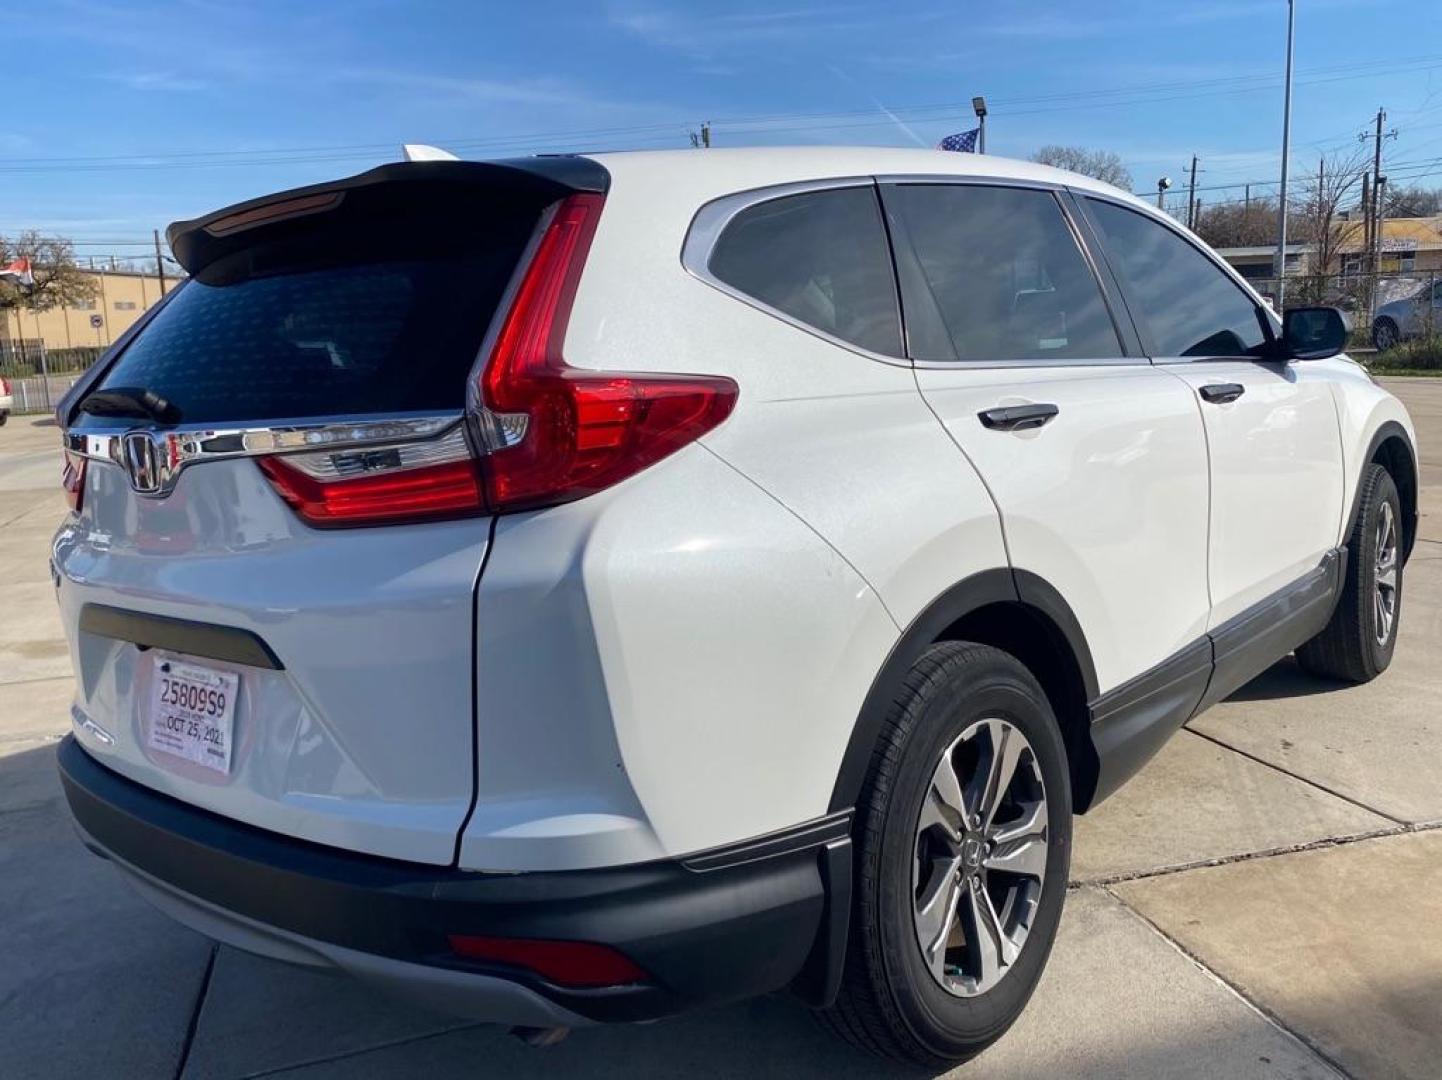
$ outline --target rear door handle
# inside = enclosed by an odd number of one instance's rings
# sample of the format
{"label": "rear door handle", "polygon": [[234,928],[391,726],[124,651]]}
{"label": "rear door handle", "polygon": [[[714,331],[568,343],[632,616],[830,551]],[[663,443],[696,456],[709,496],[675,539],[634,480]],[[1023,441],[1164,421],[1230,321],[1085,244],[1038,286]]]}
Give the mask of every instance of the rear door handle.
{"label": "rear door handle", "polygon": [[1235,383],[1223,383],[1202,386],[1199,391],[1203,399],[1210,403],[1228,403],[1236,400],[1245,393],[1245,386]]}
{"label": "rear door handle", "polygon": [[1023,430],[1041,427],[1058,414],[1059,410],[1057,405],[1049,403],[1037,403],[1024,405],[998,407],[981,411],[978,416],[982,424],[989,429],[1005,431]]}

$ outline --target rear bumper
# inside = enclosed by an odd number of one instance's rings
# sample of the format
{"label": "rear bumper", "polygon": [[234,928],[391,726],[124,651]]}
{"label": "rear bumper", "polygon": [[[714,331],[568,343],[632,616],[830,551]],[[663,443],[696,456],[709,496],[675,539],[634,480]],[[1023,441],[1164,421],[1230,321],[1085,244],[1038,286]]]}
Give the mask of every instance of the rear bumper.
{"label": "rear bumper", "polygon": [[[112,773],[67,736],[58,752],[62,784],[83,840],[95,852],[113,860],[152,903],[181,922],[240,949],[286,961],[339,969],[439,1009],[494,1022],[540,1026],[645,1020],[797,985],[809,1000],[822,1001],[833,994],[845,941],[850,879],[846,815],[833,816],[782,836],[693,858],[602,870],[516,874],[466,872],[354,854],[273,834],[192,807]],[[618,949],[650,975],[649,982],[590,990],[557,986],[526,970],[456,958],[447,947],[447,934],[596,942]]]}

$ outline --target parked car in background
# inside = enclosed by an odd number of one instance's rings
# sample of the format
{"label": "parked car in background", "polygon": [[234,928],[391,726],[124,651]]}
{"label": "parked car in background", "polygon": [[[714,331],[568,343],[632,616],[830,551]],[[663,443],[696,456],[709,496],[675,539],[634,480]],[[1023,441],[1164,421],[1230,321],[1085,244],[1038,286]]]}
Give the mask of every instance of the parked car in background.
{"label": "parked car in background", "polygon": [[290,962],[340,969],[442,1008],[528,1030],[645,1020],[789,987],[856,1045],[932,1068],[969,1057],[999,1038],[1026,1005],[1046,963],[1066,897],[1073,819],[1118,788],[1186,721],[1292,651],[1312,673],[1363,683],[1391,663],[1418,509],[1413,429],[1403,406],[1340,352],[1346,332],[1335,309],[1272,311],[1235,273],[1173,220],[1110,185],[1035,164],[931,151],[803,148],[392,164],[343,181],[273,195],[170,227],[170,247],[190,276],[60,407],[71,514],[53,541],[53,577],[78,679],[59,768],[80,835],[162,910],[213,938]]}
{"label": "parked car in background", "polygon": [[1406,298],[1388,303],[1378,308],[1373,324],[1373,342],[1377,349],[1384,351],[1403,341],[1433,334],[1442,334],[1442,281],[1438,281]]}
{"label": "parked car in background", "polygon": [[14,408],[12,383],[5,377],[0,375],[0,426],[4,426]]}

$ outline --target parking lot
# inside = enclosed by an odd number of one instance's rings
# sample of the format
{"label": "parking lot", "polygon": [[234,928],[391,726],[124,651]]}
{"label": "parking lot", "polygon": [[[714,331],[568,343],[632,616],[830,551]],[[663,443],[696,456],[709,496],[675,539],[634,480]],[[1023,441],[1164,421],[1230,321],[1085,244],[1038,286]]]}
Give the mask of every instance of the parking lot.
{"label": "parking lot", "polygon": [[[1442,507],[1442,380],[1391,380],[1417,423],[1422,456],[1421,537],[1407,569],[1401,637],[1391,671],[1370,685],[1348,689],[1312,680],[1286,660],[1191,724],[1122,792],[1078,823],[1069,898],[1053,959],[1023,1020],[982,1059],[951,1074],[962,1077],[1435,1077],[1442,1073]],[[63,510],[57,432],[48,420],[17,416],[0,431],[0,1077],[208,1077],[293,1076],[877,1076],[903,1073],[833,1041],[799,1004],[784,995],[645,1027],[578,1030],[557,1047],[531,1050],[500,1029],[422,1012],[346,982],[221,949],[151,911],[72,833],[53,764],[55,743],[68,729],[69,661],[47,571],[47,543]]]}

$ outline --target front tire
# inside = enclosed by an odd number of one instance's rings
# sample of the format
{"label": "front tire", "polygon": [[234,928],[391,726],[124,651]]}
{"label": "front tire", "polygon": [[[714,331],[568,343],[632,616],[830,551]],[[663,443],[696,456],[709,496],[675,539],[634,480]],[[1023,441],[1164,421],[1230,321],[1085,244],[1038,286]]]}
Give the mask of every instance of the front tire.
{"label": "front tire", "polygon": [[1396,323],[1390,318],[1384,317],[1377,320],[1373,332],[1373,343],[1379,352],[1384,352],[1396,346],[1400,340],[1400,332]]}
{"label": "front tire", "polygon": [[1357,515],[1347,545],[1347,562],[1342,594],[1325,630],[1296,650],[1297,661],[1304,669],[1316,675],[1354,683],[1371,681],[1391,664],[1401,614],[1403,533],[1400,500],[1394,481],[1383,467],[1373,462],[1363,472]]}
{"label": "front tire", "polygon": [[945,641],[930,647],[913,666],[888,713],[857,808],[858,869],[848,953],[839,1000],[822,1015],[831,1028],[863,1049],[906,1063],[940,1069],[969,1059],[1001,1037],[1025,1008],[1046,963],[1060,919],[1069,865],[1072,808],[1069,774],[1061,732],[1044,692],[1029,671],[1012,656],[986,645]]}

